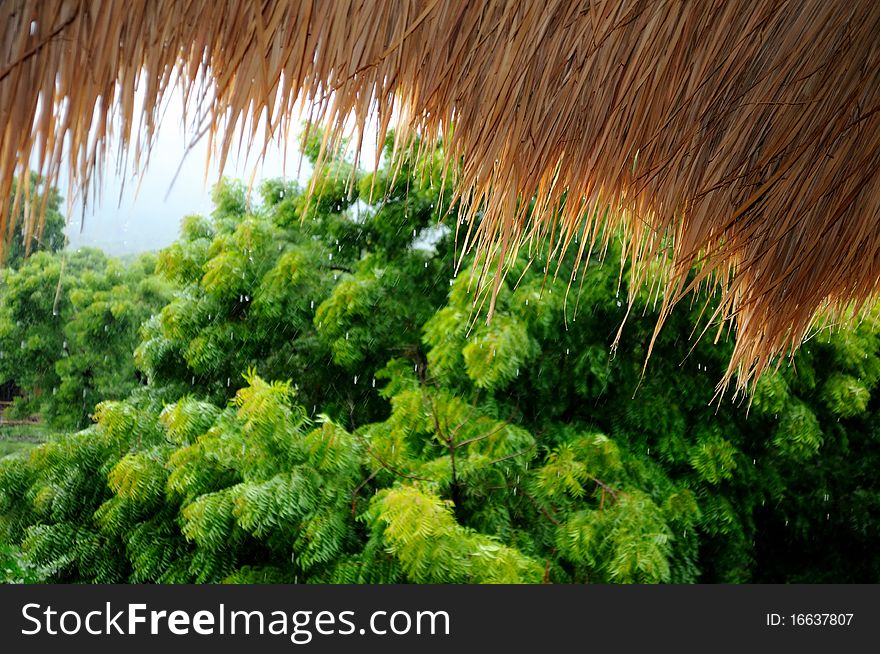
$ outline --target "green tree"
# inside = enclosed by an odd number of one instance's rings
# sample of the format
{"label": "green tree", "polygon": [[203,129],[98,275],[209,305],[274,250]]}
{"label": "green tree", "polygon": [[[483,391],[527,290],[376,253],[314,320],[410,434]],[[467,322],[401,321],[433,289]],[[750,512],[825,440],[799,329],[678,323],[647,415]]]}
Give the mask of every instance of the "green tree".
{"label": "green tree", "polygon": [[[578,260],[577,246],[550,270],[544,250],[520,255],[499,287],[495,315],[487,324],[474,295],[479,273],[467,257],[455,275],[453,230],[435,225],[448,203],[431,184],[440,159],[398,161],[362,178],[341,158],[316,181],[312,198],[293,184],[267,181],[256,206],[239,183],[226,182],[217,189],[213,216],[185,218],[180,239],[158,257],[158,275],[144,277],[145,283],[176,288],[163,307],[147,316],[134,357],[146,383],[101,396],[93,425],[0,463],[0,536],[16,561],[14,576],[69,582],[332,582],[365,583],[876,581],[880,578],[880,507],[877,391],[880,374],[880,309],[869,310],[855,330],[816,332],[789,364],[761,378],[750,398],[715,397],[715,385],[730,358],[730,340],[692,339],[715,301],[707,294],[673,312],[655,341],[656,299],[640,290],[628,310],[627,270]],[[57,285],[56,258],[36,254],[32,271],[9,286],[32,289],[2,309],[0,325],[46,335],[15,365],[56,360],[57,340],[44,300]],[[613,238],[607,258],[618,260]],[[43,389],[51,379],[27,382]],[[610,348],[626,316],[616,349]]]}
{"label": "green tree", "polygon": [[134,358],[153,386],[165,388],[170,402],[185,392],[222,404],[242,386],[241,372],[255,366],[266,379],[295,379],[299,401],[313,414],[322,411],[350,428],[388,413],[378,394],[374,375],[393,355],[420,350],[421,324],[442,304],[452,271],[449,240],[445,230],[437,228],[438,196],[430,184],[431,164],[403,164],[398,176],[403,183],[391,186],[389,169],[359,180],[366,193],[373,187],[372,202],[359,201],[359,188],[347,189],[352,178],[359,179],[343,159],[324,171],[311,198],[294,183],[268,181],[261,188],[262,204],[252,207],[241,184],[225,181],[214,190],[215,211],[210,219],[194,216],[184,219],[181,238],[158,256],[160,275],[180,289],[170,303],[148,321]]}
{"label": "green tree", "polygon": [[72,253],[39,252],[27,258],[17,269],[7,268],[0,273],[0,383],[13,382],[22,393],[13,406],[13,414],[41,416],[54,427],[72,429],[85,427],[96,404],[104,399],[123,398],[139,382],[131,353],[137,343],[140,324],[168,300],[168,285],[154,275],[155,256],[145,255],[127,266],[97,250],[83,249]]}

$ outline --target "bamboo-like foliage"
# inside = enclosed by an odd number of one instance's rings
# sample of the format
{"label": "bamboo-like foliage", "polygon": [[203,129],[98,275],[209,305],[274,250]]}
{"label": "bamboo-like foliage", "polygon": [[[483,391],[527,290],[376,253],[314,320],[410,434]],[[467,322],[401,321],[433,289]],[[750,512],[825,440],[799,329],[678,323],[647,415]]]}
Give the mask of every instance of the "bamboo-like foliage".
{"label": "bamboo-like foliage", "polygon": [[[59,177],[63,148],[69,147],[66,172],[85,193],[106,162],[112,130],[135,167],[145,163],[164,97],[179,84],[194,131],[208,134],[221,164],[237,144],[262,150],[274,136],[285,136],[299,100],[331,128],[325,146],[333,146],[353,115],[357,146],[367,122],[376,116],[380,139],[396,114],[398,147],[405,148],[416,135],[444,135],[447,172],[470,219],[460,245],[479,247],[478,264],[493,299],[507,261],[523,243],[547,243],[558,252],[573,245],[583,249],[613,230],[626,233],[625,259],[639,263],[663,257],[662,275],[649,277],[646,266],[632,266],[633,282],[657,283],[665,315],[695,284],[716,284],[723,296],[715,316],[733,321],[738,339],[725,382],[738,372],[739,385],[768,366],[774,356],[800,344],[820,307],[845,318],[875,292],[880,274],[880,4],[869,0],[645,1],[638,0],[449,2],[438,0],[313,1],[154,0],[7,0],[0,8],[0,219],[5,221],[12,178],[33,162],[51,182]],[[39,229],[41,211],[26,213],[27,232]]]}

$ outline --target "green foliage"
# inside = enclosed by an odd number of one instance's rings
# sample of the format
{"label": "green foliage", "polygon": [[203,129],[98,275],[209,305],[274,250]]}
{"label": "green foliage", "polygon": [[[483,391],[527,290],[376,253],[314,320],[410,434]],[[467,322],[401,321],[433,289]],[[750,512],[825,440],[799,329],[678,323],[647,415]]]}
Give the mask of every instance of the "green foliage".
{"label": "green foliage", "polygon": [[18,548],[4,543],[0,543],[0,583],[9,584],[40,583],[41,578],[38,572],[34,570],[34,566],[25,559]]}
{"label": "green foliage", "polygon": [[[363,208],[346,186],[353,177],[356,188],[359,175],[342,159],[325,170],[311,197],[295,184],[274,180],[261,186],[262,204],[256,208],[248,204],[243,186],[226,180],[214,190],[215,212],[210,220],[192,216],[184,220],[181,239],[159,255],[159,274],[180,287],[174,298],[143,327],[144,338],[135,352],[135,361],[153,386],[165,388],[169,400],[186,392],[222,405],[241,387],[241,372],[254,366],[271,379],[294,379],[300,402],[314,414],[320,410],[352,427],[387,413],[375,390],[374,374],[393,355],[420,350],[420,327],[445,298],[444,284],[452,275],[445,232],[440,230],[432,248],[414,248],[409,245],[436,222],[435,197],[429,186],[414,182],[405,197],[396,192]],[[409,164],[404,163],[399,176],[408,182],[414,179]]]}
{"label": "green foliage", "polygon": [[168,286],[153,274],[156,257],[145,255],[126,266],[96,250],[83,249],[72,253],[55,254],[40,252],[29,257],[17,268],[4,268],[0,282],[0,383],[11,383],[21,390],[11,414],[21,416],[40,415],[57,429],[83,428],[87,425],[93,408],[100,400],[124,398],[139,382],[131,354],[137,343],[141,323],[168,300]]}
{"label": "green foliage", "polygon": [[[215,189],[213,216],[184,218],[180,239],[163,252],[129,270],[93,251],[68,254],[57,310],[52,316],[61,258],[39,253],[6,275],[0,314],[1,370],[27,392],[20,404],[53,420],[82,428],[84,411],[94,412],[96,423],[0,461],[0,565],[11,581],[168,583],[632,583],[868,581],[880,580],[880,508],[877,388],[880,381],[880,326],[876,309],[850,332],[819,332],[785,365],[758,381],[751,399],[716,398],[715,386],[729,360],[731,341],[692,340],[716,299],[703,293],[692,308],[678,307],[652,343],[657,312],[649,293],[637,293],[614,351],[610,347],[628,310],[626,273],[577,259],[577,240],[557,268],[545,268],[546,252],[521,253],[499,288],[494,318],[486,325],[470,258],[455,275],[452,231],[435,223],[449,203],[432,184],[442,159],[405,160],[365,176],[332,152],[333,164],[313,184],[313,195],[282,179],[264,183],[257,203],[240,183],[226,181]],[[131,351],[143,384],[133,383],[126,362]],[[321,134],[313,132],[306,152],[318,157]],[[129,339],[142,323],[138,345]]]}
{"label": "green foliage", "polygon": [[454,518],[452,502],[421,492],[413,487],[399,487],[376,495],[366,516],[372,527],[380,530],[382,540],[392,555],[398,558],[408,578],[415,582],[430,583],[538,583],[543,573],[539,564],[493,538],[476,533],[459,525]]}

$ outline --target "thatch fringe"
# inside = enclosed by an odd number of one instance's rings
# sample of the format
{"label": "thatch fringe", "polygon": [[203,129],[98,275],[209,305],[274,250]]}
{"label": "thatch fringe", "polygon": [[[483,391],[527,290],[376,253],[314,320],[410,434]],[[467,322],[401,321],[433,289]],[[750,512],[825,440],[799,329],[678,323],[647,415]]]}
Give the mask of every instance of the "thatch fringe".
{"label": "thatch fringe", "polygon": [[[241,135],[246,146],[262,147],[273,136],[286,134],[298,98],[315,105],[314,116],[340,132],[351,114],[360,133],[370,116],[377,116],[381,136],[396,111],[401,147],[417,135],[447,134],[448,169],[469,211],[484,210],[482,221],[471,221],[467,241],[504,259],[527,237],[550,237],[563,248],[587,220],[589,240],[598,234],[602,215],[609,229],[626,232],[626,257],[639,263],[663,254],[669,261],[662,278],[664,313],[697,283],[717,284],[723,296],[716,316],[734,322],[738,341],[725,382],[737,373],[740,386],[802,340],[820,306],[837,315],[866,301],[877,290],[880,261],[880,5],[871,0],[776,0],[683,2],[676,0],[572,0],[453,2],[438,0],[314,1],[161,0],[7,0],[0,5],[0,216],[5,217],[12,177],[33,162],[50,181],[58,178],[63,144],[70,145],[67,173],[82,190],[103,169],[112,125],[119,119],[119,141],[139,162],[154,137],[160,103],[173,84],[181,84],[194,125],[206,127],[222,162]],[[137,88],[143,92],[144,121],[135,126]],[[40,210],[28,214],[27,231],[39,230]],[[267,131],[256,133],[259,115],[267,116]],[[644,266],[634,266],[635,281],[645,281]]]}

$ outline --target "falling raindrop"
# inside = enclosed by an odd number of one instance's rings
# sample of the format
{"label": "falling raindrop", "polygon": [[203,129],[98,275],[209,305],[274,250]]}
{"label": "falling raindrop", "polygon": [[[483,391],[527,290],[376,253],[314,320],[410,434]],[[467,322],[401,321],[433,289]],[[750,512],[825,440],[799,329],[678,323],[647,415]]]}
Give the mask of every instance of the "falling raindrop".
{"label": "falling raindrop", "polygon": [[226,386],[229,387],[231,382],[231,380],[228,376],[227,379]]}
{"label": "falling raindrop", "polygon": [[376,379],[374,376],[372,379],[372,387],[375,388],[376,384]]}
{"label": "falling raindrop", "polygon": [[357,385],[358,379],[358,375],[355,375],[354,378],[354,385]]}

